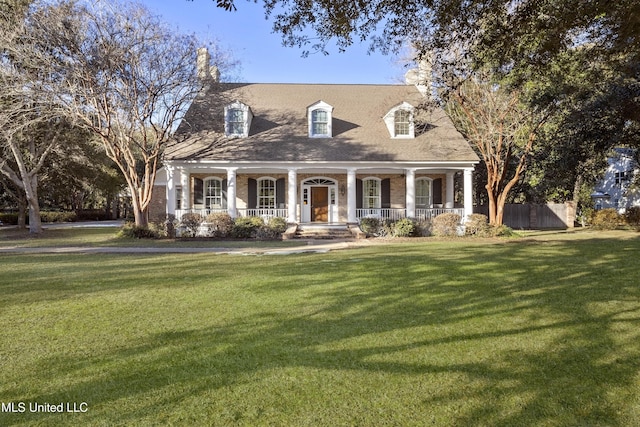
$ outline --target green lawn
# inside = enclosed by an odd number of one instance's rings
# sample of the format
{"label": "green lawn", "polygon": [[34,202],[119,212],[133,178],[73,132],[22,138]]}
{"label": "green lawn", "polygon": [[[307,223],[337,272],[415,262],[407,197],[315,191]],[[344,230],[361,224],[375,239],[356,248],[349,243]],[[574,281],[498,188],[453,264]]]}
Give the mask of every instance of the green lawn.
{"label": "green lawn", "polygon": [[[257,256],[200,254],[184,255],[40,255],[0,254],[0,403],[26,403],[25,413],[0,413],[0,425],[100,425],[393,426],[640,426],[640,239],[636,232],[535,234],[516,240],[436,239],[418,243],[387,244],[320,254]],[[29,404],[86,403],[85,413],[29,413]]]}

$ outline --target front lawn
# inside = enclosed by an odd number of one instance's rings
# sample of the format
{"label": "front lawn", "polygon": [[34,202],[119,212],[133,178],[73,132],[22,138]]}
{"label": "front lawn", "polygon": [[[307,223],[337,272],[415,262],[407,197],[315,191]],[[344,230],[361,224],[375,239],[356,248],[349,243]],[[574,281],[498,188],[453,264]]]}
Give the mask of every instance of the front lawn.
{"label": "front lawn", "polygon": [[[328,253],[280,256],[87,254],[83,255],[0,255],[0,400],[3,404],[0,425],[123,425],[426,426],[553,426],[576,425],[619,426],[640,425],[640,241],[635,233],[619,233],[601,238],[598,234],[530,236],[516,241],[461,239],[377,245]],[[74,413],[29,412],[30,405],[69,403],[87,411]],[[26,405],[23,413],[9,413],[11,403]]]}
{"label": "front lawn", "polygon": [[123,247],[168,248],[220,248],[289,247],[305,245],[307,242],[295,241],[260,241],[255,239],[241,240],[218,240],[210,238],[184,239],[142,239],[118,237],[118,227],[56,228],[46,229],[39,235],[32,235],[26,230],[20,230],[10,227],[0,228],[0,248],[5,247],[33,248],[40,247]]}

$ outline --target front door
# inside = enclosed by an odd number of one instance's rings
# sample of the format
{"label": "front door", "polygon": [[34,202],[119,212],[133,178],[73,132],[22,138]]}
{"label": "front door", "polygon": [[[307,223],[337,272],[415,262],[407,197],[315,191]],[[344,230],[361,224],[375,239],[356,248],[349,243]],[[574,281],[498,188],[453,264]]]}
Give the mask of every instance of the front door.
{"label": "front door", "polygon": [[311,187],[311,221],[316,222],[328,222],[328,187]]}

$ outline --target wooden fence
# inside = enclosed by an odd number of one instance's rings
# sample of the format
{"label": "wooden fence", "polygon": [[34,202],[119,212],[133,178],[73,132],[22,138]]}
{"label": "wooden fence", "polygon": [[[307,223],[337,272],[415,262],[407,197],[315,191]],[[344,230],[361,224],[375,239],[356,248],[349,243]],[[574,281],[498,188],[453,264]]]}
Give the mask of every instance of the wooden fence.
{"label": "wooden fence", "polygon": [[[506,204],[504,210],[503,223],[508,226],[514,229],[550,229],[573,228],[576,214],[575,208],[571,202],[561,204],[550,203],[542,205],[540,204]],[[478,213],[488,215],[488,206],[484,205],[474,207],[474,213]]]}

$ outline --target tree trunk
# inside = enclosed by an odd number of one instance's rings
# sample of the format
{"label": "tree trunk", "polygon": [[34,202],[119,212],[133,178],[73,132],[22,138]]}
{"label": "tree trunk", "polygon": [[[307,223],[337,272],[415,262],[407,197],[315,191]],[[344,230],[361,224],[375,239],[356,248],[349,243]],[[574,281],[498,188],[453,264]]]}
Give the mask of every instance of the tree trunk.
{"label": "tree trunk", "polygon": [[24,194],[20,194],[17,201],[18,207],[18,218],[17,223],[18,229],[25,230],[26,228],[27,202]]}
{"label": "tree trunk", "polygon": [[37,234],[42,232],[42,225],[37,191],[38,179],[36,174],[29,179],[25,179],[24,182],[26,199],[28,204],[29,216],[29,232],[33,234]]}
{"label": "tree trunk", "polygon": [[135,224],[138,227],[142,227],[147,228],[149,223],[148,206],[146,208],[142,208],[139,198],[135,195],[132,199],[132,209],[134,214]]}

